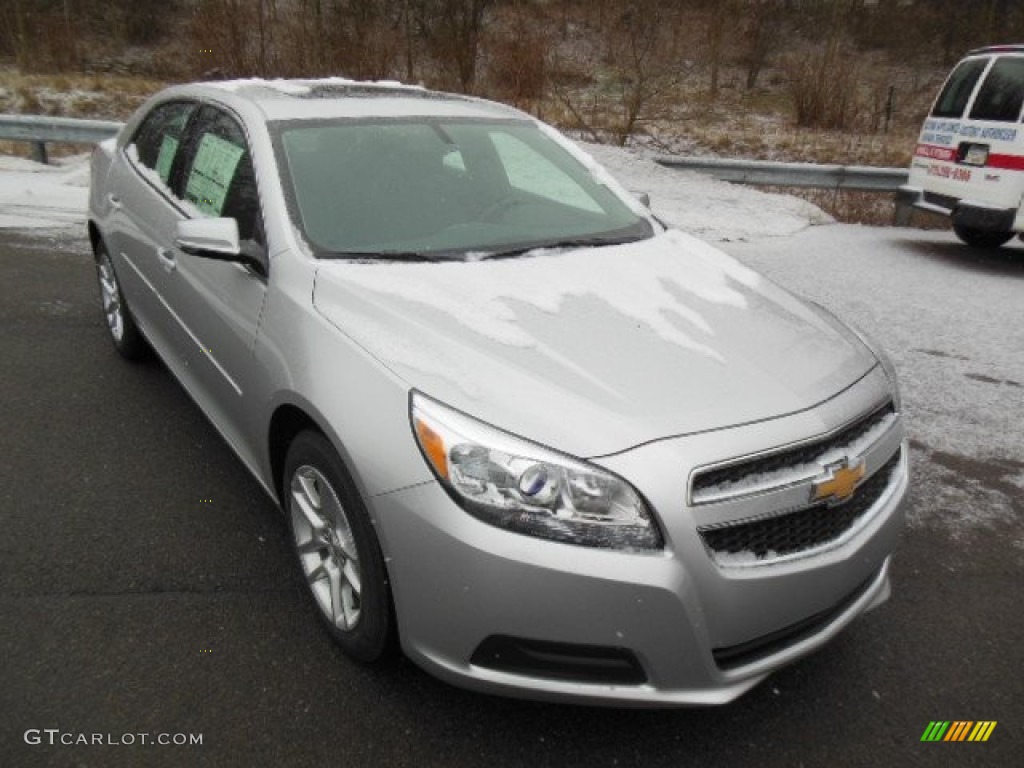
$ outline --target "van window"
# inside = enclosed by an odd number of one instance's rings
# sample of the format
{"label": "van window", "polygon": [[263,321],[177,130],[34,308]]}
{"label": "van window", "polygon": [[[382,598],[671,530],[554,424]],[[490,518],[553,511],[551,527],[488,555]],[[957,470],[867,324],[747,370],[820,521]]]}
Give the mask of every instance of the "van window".
{"label": "van window", "polygon": [[976,84],[989,60],[985,58],[965,60],[956,67],[943,88],[931,113],[932,117],[957,118],[961,117],[972,92]]}
{"label": "van window", "polygon": [[994,62],[976,98],[970,114],[971,119],[1009,122],[1015,122],[1019,119],[1024,101],[1024,57],[1001,57]]}

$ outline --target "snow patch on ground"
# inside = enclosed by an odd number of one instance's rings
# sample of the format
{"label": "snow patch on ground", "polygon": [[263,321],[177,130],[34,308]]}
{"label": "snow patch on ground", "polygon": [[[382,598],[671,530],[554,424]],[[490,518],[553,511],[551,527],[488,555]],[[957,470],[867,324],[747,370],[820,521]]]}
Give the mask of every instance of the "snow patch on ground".
{"label": "snow patch on ground", "polygon": [[89,171],[88,154],[60,159],[52,165],[43,165],[23,158],[0,155],[0,228],[84,228],[88,198]]}
{"label": "snow patch on ground", "polygon": [[765,193],[749,187],[721,182],[700,174],[658,165],[648,154],[635,150],[580,142],[581,146],[609,171],[625,187],[635,192],[645,192],[650,195],[652,211],[666,222],[700,238],[713,241],[739,241],[792,235],[812,225],[834,223],[834,219],[811,203],[792,196]]}

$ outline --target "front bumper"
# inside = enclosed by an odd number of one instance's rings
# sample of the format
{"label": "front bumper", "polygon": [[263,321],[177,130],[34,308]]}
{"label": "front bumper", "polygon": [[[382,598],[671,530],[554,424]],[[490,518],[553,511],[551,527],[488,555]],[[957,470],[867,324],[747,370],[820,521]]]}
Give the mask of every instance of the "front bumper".
{"label": "front bumper", "polygon": [[[885,601],[889,594],[889,559],[901,527],[907,484],[906,446],[890,486],[854,536],[825,552],[754,567],[728,568],[714,562],[697,535],[697,515],[686,504],[686,469],[724,450],[746,452],[745,446],[781,445],[817,431],[877,398],[880,382],[875,375],[815,411],[735,430],[655,443],[599,462],[632,480],[656,510],[668,544],[662,552],[634,552],[591,549],[541,540],[488,526],[462,511],[435,482],[376,496],[370,503],[388,562],[403,648],[410,658],[441,679],[472,689],[528,698],[617,705],[666,706],[724,704],[738,697],[778,668],[822,646],[860,614]],[[642,677],[624,682],[613,676],[603,681],[588,665],[559,664],[559,651],[571,656],[574,648],[601,649],[638,665]],[[510,638],[535,643],[515,660],[495,638]],[[538,661],[533,670],[523,659]]]}

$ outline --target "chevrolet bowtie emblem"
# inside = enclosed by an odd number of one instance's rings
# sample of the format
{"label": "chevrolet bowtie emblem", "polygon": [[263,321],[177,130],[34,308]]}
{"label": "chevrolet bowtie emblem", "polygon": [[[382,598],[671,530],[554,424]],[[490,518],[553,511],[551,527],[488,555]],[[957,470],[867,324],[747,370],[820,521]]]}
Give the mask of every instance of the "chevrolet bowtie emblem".
{"label": "chevrolet bowtie emblem", "polygon": [[844,501],[851,497],[858,484],[864,477],[866,470],[864,459],[860,458],[853,464],[847,459],[826,468],[826,474],[825,478],[815,483],[813,490],[813,501],[819,501],[826,500],[832,502]]}

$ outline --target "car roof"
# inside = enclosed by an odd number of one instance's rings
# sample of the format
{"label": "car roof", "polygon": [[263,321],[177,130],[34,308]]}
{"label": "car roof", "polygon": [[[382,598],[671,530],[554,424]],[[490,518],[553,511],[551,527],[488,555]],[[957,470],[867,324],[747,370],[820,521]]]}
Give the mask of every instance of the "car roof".
{"label": "car roof", "polygon": [[429,90],[392,81],[361,82],[342,78],[271,80],[253,79],[214,81],[175,87],[169,90],[177,97],[205,97],[237,107],[247,105],[256,107],[268,121],[341,117],[411,117],[420,116],[518,119],[532,119],[529,115],[508,106],[463,95]]}

